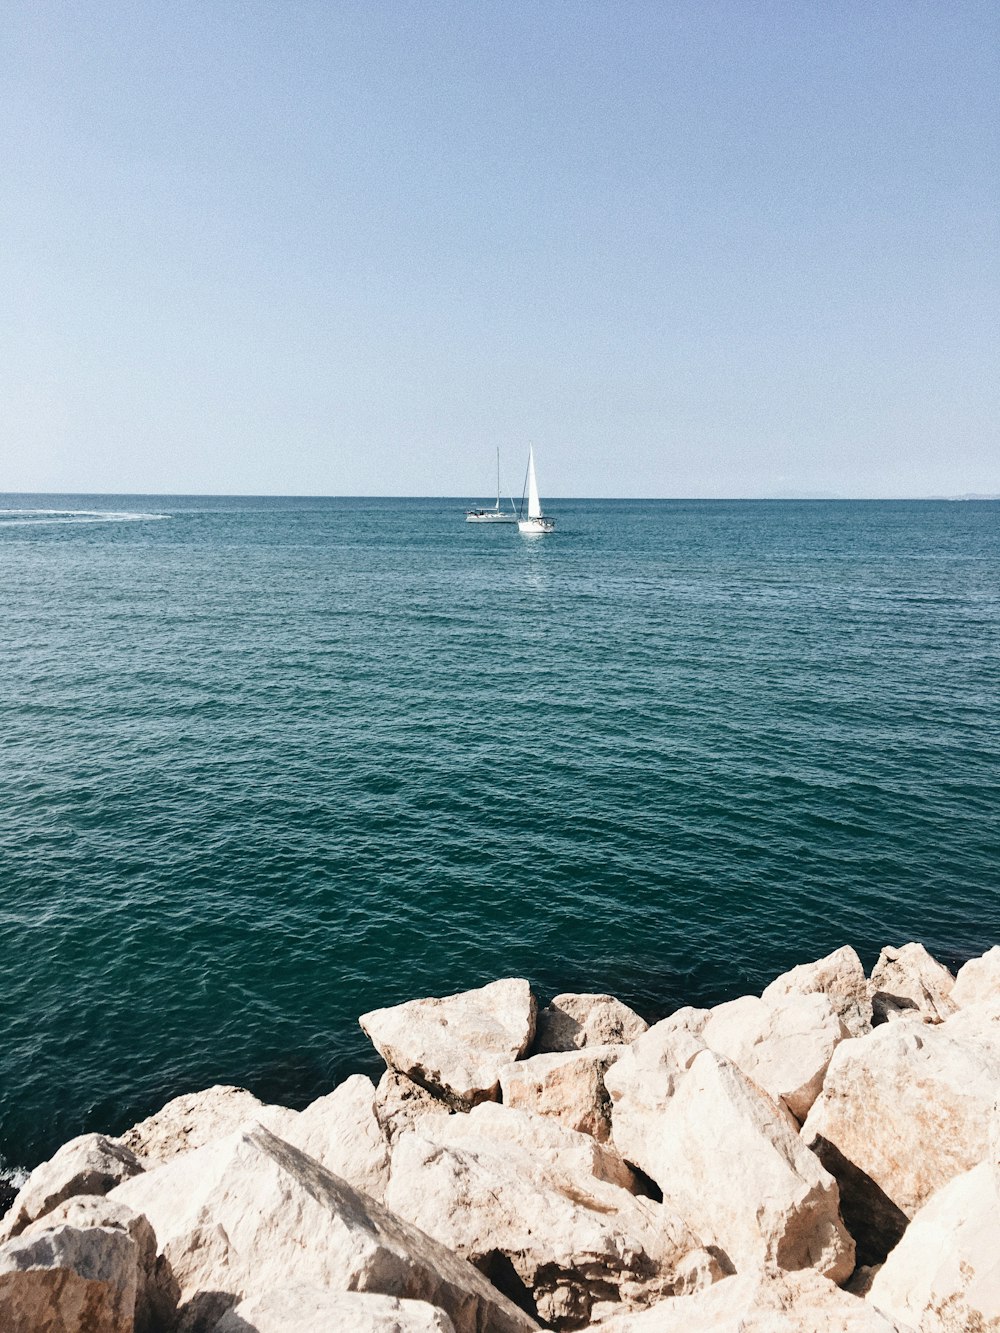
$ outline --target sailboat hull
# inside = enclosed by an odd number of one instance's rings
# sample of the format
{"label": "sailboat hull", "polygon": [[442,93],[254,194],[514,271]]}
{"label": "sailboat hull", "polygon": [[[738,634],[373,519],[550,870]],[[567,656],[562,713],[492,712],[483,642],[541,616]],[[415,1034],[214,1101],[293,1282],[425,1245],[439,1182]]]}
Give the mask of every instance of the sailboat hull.
{"label": "sailboat hull", "polygon": [[554,532],[555,527],[555,518],[544,516],[539,516],[534,518],[518,519],[519,531],[524,534],[542,534]]}
{"label": "sailboat hull", "polygon": [[517,521],[517,515],[514,509],[512,497],[511,500],[511,510],[509,514],[501,510],[500,465],[500,455],[498,447],[497,452],[497,480],[496,503],[494,507],[490,509],[482,507],[466,510],[466,522],[473,523],[504,523],[509,524]]}

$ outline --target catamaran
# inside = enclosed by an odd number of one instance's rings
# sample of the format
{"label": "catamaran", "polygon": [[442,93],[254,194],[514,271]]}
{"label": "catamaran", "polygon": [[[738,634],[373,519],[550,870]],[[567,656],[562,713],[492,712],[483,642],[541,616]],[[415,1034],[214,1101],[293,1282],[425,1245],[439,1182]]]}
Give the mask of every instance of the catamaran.
{"label": "catamaran", "polygon": [[533,456],[533,449],[530,445],[526,485],[528,501],[526,518],[523,514],[523,506],[524,498],[522,494],[522,512],[518,517],[519,532],[527,534],[540,534],[553,532],[555,528],[555,518],[543,514],[538,489]]}
{"label": "catamaran", "polygon": [[500,460],[498,447],[497,452],[497,494],[495,507],[491,509],[481,508],[466,510],[466,521],[478,523],[513,523],[517,521],[517,515],[514,509],[512,498],[510,515],[500,508]]}

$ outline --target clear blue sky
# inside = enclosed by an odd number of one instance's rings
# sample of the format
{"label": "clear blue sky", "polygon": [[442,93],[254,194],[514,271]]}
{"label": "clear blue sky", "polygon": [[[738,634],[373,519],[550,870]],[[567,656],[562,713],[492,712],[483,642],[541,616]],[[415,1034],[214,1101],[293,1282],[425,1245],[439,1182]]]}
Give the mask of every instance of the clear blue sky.
{"label": "clear blue sky", "polygon": [[657,0],[266,0],[7,0],[2,27],[0,222],[0,490],[488,495],[496,445],[519,492],[527,441],[535,442],[542,496],[918,495],[1000,491],[1000,249],[1000,5],[979,3]]}

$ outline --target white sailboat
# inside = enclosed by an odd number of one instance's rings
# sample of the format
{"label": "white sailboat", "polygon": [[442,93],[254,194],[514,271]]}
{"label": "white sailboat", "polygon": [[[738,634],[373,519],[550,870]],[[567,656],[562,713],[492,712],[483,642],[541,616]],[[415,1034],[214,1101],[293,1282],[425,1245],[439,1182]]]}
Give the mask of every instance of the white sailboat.
{"label": "white sailboat", "polygon": [[529,446],[529,455],[526,487],[528,499],[527,516],[518,516],[519,531],[526,534],[540,534],[553,532],[555,528],[555,518],[543,514],[538,489],[533,456],[533,447]]}
{"label": "white sailboat", "polygon": [[511,514],[501,510],[500,503],[500,460],[498,447],[497,452],[497,494],[495,507],[491,509],[481,508],[466,510],[466,521],[477,523],[513,523],[517,521],[517,515],[511,498]]}

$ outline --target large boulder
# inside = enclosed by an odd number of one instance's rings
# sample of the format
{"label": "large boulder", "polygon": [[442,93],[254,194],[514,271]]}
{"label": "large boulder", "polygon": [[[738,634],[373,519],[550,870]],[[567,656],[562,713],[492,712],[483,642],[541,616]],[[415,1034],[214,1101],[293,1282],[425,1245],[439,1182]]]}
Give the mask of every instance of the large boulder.
{"label": "large boulder", "polygon": [[875,1276],[866,1299],[886,1316],[926,1333],[984,1333],[988,1330],[1000,1330],[1000,1170],[994,1162],[985,1162],[941,1187],[917,1212],[901,1240]]}
{"label": "large boulder", "polygon": [[990,1145],[990,1125],[1000,1077],[1000,1051],[952,1036],[948,1023],[933,1026],[915,1017],[883,1025],[866,1038],[842,1042],[831,1060],[822,1092],[803,1125],[802,1137],[839,1181],[845,1220],[858,1242],[860,1263],[879,1263],[901,1237],[907,1222],[938,1188],[986,1158]]}
{"label": "large boulder", "polygon": [[148,1219],[117,1200],[95,1195],[81,1195],[67,1200],[25,1228],[21,1235],[26,1240],[65,1227],[81,1231],[90,1228],[102,1228],[125,1232],[134,1243],[136,1272],[135,1333],[160,1333],[171,1324],[176,1307],[176,1293],[169,1267],[158,1257],[156,1236]]}
{"label": "large boulder", "polygon": [[384,1197],[389,1171],[389,1146],[375,1112],[375,1086],[367,1076],[355,1075],[347,1079],[329,1094],[315,1101],[300,1113],[291,1115],[279,1132],[285,1141],[302,1150],[331,1172],[379,1201]]}
{"label": "large boulder", "polygon": [[203,1090],[179,1095],[164,1105],[159,1111],[125,1131],[116,1141],[132,1151],[146,1167],[161,1165],[176,1155],[199,1148],[216,1139],[229,1135],[246,1123],[264,1123],[277,1133],[294,1113],[283,1108],[266,1105],[246,1089],[230,1085],[215,1085]]}
{"label": "large boulder", "polygon": [[651,1028],[605,1076],[613,1102],[613,1141],[625,1160],[639,1167],[659,1185],[665,1199],[706,1243],[720,1248],[738,1271],[770,1264],[788,1270],[812,1268],[835,1281],[846,1280],[854,1266],[854,1245],[839,1216],[837,1184],[798,1137],[793,1119],[727,1058],[706,1047],[675,1017]]}
{"label": "large boulder", "polygon": [[976,1053],[990,1066],[1000,1057],[1000,995],[977,1003],[964,1006],[940,1025],[941,1030],[971,1053]]}
{"label": "large boulder", "polygon": [[12,1238],[0,1247],[0,1327],[6,1333],[134,1333],[138,1278],[137,1245],[126,1229],[112,1226],[76,1227],[65,1224]]}
{"label": "large boulder", "polygon": [[648,1024],[628,1006],[610,995],[583,993],[564,993],[556,996],[538,1015],[537,1029],[533,1051],[537,1054],[572,1051],[591,1046],[621,1045],[630,1043],[647,1030]]}
{"label": "large boulder", "polygon": [[820,1091],[828,1064],[837,1045],[850,1035],[830,997],[823,993],[795,994],[772,994],[767,1000],[749,996],[713,1008],[699,1033],[706,1046],[733,1061],[740,1069],[775,1100],[784,1103],[801,1124]]}
{"label": "large boulder", "polygon": [[616,1317],[600,1325],[600,1333],[909,1333],[862,1300],[809,1270],[791,1273],[771,1270],[732,1276],[705,1290],[664,1301],[643,1314]]}
{"label": "large boulder", "polygon": [[819,960],[797,966],[776,978],[763,992],[761,997],[767,1004],[792,995],[822,994],[828,997],[851,1036],[863,1036],[872,1029],[872,1008],[867,978],[859,956],[851,946],[843,946]]}
{"label": "large boulder", "polygon": [[374,1106],[375,1114],[387,1142],[391,1145],[399,1134],[427,1114],[451,1115],[455,1110],[438,1096],[398,1071],[388,1068],[380,1079],[375,1091]]}
{"label": "large boulder", "polygon": [[968,961],[958,971],[950,998],[959,1007],[1000,999],[1000,945],[993,947],[981,956]]}
{"label": "large boulder", "polygon": [[537,1055],[511,1064],[501,1071],[500,1082],[503,1103],[507,1106],[529,1110],[553,1117],[569,1128],[591,1135],[602,1143],[610,1138],[610,1099],[605,1087],[604,1076],[607,1070],[619,1057],[623,1049],[621,1045],[588,1046],[580,1050]]}
{"label": "large boulder", "polygon": [[494,1106],[449,1119],[431,1117],[395,1142],[387,1206],[495,1276],[510,1272],[546,1326],[573,1330],[616,1308],[641,1308],[680,1290],[691,1290],[722,1275],[722,1269],[679,1218],[664,1206],[580,1169],[589,1154],[588,1137],[532,1114]]}
{"label": "large boulder", "polygon": [[88,1134],[73,1139],[62,1146],[52,1158],[35,1168],[16,1196],[9,1211],[0,1223],[0,1243],[21,1233],[28,1224],[50,1212],[63,1201],[77,1195],[105,1195],[118,1184],[143,1170],[143,1166],[134,1153],[119,1143],[99,1134]]}
{"label": "large boulder", "polygon": [[319,1163],[258,1125],[184,1154],[118,1187],[111,1195],[149,1217],[179,1289],[179,1333],[208,1333],[233,1304],[290,1284],[310,1285],[333,1291],[357,1290],[428,1302],[445,1310],[459,1333],[522,1333],[536,1325],[468,1263],[326,1170]]}
{"label": "large boulder", "polygon": [[955,981],[953,975],[932,957],[921,943],[908,943],[900,948],[888,947],[883,949],[869,979],[875,1022],[901,1017],[918,1017],[930,1022],[941,1022],[955,1012],[956,1006],[951,996]]}
{"label": "large boulder", "polygon": [[499,1097],[499,1071],[526,1051],[534,1038],[537,1006],[527,980],[507,979],[444,998],[425,998],[363,1014],[359,1023],[388,1065],[464,1107]]}
{"label": "large boulder", "polygon": [[591,1136],[569,1130],[552,1118],[491,1103],[484,1103],[467,1115],[450,1117],[432,1125],[426,1119],[413,1126],[423,1137],[451,1146],[465,1147],[487,1141],[500,1153],[527,1154],[548,1164],[566,1180],[585,1181],[592,1177],[600,1182],[615,1185],[632,1193],[641,1192],[637,1177],[612,1144],[601,1144]]}
{"label": "large boulder", "polygon": [[305,1286],[282,1287],[264,1295],[243,1301],[226,1313],[216,1326],[214,1333],[454,1333],[454,1326],[445,1311],[421,1301],[401,1300],[395,1297],[352,1292],[333,1292]]}

